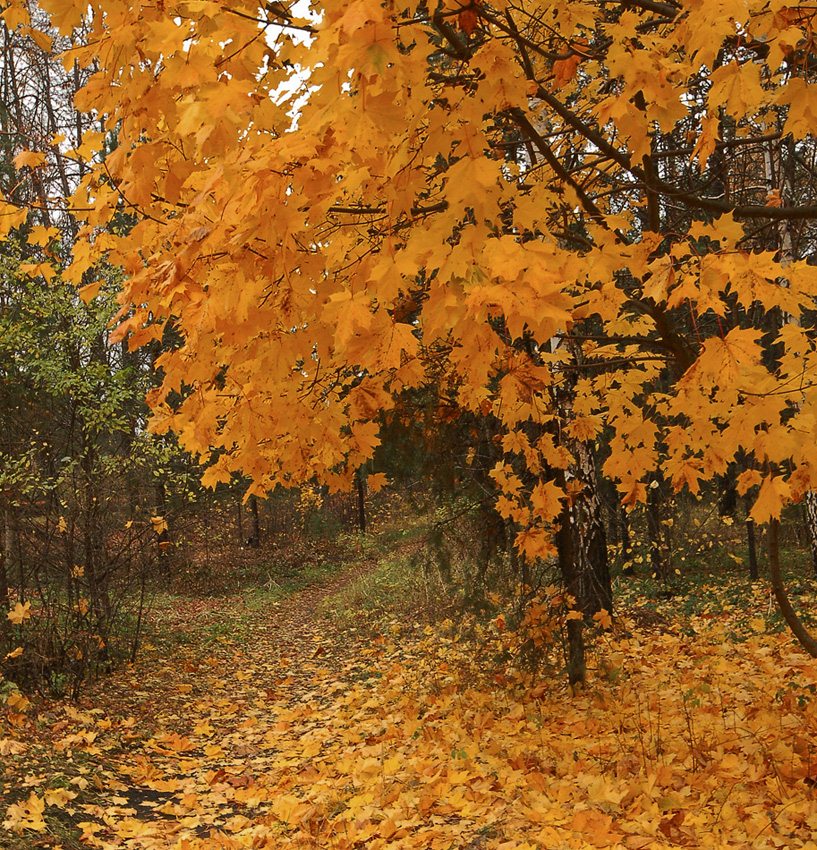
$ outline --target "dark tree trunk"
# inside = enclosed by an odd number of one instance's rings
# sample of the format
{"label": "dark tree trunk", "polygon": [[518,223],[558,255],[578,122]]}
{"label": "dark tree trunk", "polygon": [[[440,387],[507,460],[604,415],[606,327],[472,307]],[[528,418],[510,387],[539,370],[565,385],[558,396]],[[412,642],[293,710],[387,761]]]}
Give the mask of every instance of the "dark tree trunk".
{"label": "dark tree trunk", "polygon": [[[578,486],[567,511],[572,521],[565,527],[571,529],[574,587],[571,592],[580,611],[588,618],[604,608],[612,614],[613,605],[611,579],[609,569],[604,511],[593,443],[570,438],[563,431],[558,437],[575,460],[569,472]],[[562,397],[556,399],[560,412],[566,416],[572,411],[573,388],[564,387]],[[582,364],[583,356],[580,346],[570,343],[569,348],[577,364]],[[561,472],[559,484],[567,493],[566,476]]]}
{"label": "dark tree trunk", "polygon": [[722,516],[734,517],[737,511],[738,501],[738,495],[736,487],[736,478],[733,470],[731,469],[720,478],[721,486],[719,504],[719,514]]}
{"label": "dark tree trunk", "polygon": [[756,542],[756,528],[753,519],[747,519],[746,524],[747,540],[749,565],[749,575],[751,580],[757,580],[759,577]]}
{"label": "dark tree trunk", "polygon": [[365,499],[365,483],[361,472],[359,469],[355,476],[355,482],[357,497],[357,512],[358,528],[361,533],[365,534],[367,529],[367,523]]}
{"label": "dark tree trunk", "polygon": [[779,556],[779,520],[770,520],[768,532],[768,544],[769,566],[772,588],[782,616],[792,632],[806,651],[813,657],[817,657],[817,641],[806,628],[794,610],[789,600],[782,575]]}
{"label": "dark tree trunk", "polygon": [[157,536],[157,549],[159,561],[162,562],[167,560],[171,542],[170,528],[167,513],[166,493],[164,483],[162,479],[158,479],[155,486],[156,514],[164,519],[165,523],[165,527]]}
{"label": "dark tree trunk", "polygon": [[620,509],[619,499],[616,487],[610,479],[602,478],[599,484],[600,492],[600,497],[603,503],[606,529],[608,543],[619,545],[622,543],[622,531],[620,517],[619,513]]}
{"label": "dark tree trunk", "polygon": [[661,530],[661,515],[660,504],[661,498],[660,494],[662,488],[656,478],[648,488],[646,511],[648,536],[650,551],[650,562],[653,573],[664,582],[667,578],[668,570],[664,554]]}
{"label": "dark tree trunk", "polygon": [[[556,539],[558,551],[558,563],[562,579],[568,593],[578,600],[579,596],[579,582],[576,564],[575,535],[572,510],[565,504],[561,517],[561,523]],[[566,653],[566,665],[569,683],[574,686],[582,684],[586,681],[586,666],[585,645],[583,633],[584,627],[583,617],[568,619],[566,623],[567,642]]]}
{"label": "dark tree trunk", "polygon": [[577,603],[584,616],[589,617],[603,609],[612,614],[613,606],[611,579],[609,569],[606,536],[602,502],[600,496],[594,452],[590,443],[582,442],[569,445],[576,462],[573,472],[584,488],[575,497],[570,510],[573,520],[572,526],[574,538],[574,559],[577,583],[576,592]]}
{"label": "dark tree trunk", "polygon": [[[85,564],[85,575],[89,591],[91,611],[97,633],[107,646],[108,640],[108,632],[112,619],[112,606],[109,593],[108,574],[103,542],[103,532],[102,507],[100,503],[100,492],[97,485],[96,450],[91,437],[86,436],[86,448],[82,458],[82,467],[85,479],[84,484],[85,505],[82,529]],[[105,656],[104,648],[101,655]]]}
{"label": "dark tree trunk", "polygon": [[[576,461],[573,473],[585,487],[575,496],[572,504],[565,502],[560,519],[560,527],[556,537],[560,573],[566,590],[576,601],[577,617],[569,614],[566,624],[566,664],[569,682],[574,686],[583,683],[586,677],[584,626],[585,619],[605,608],[611,614],[613,609],[612,592],[607,557],[605,528],[592,447],[589,443],[571,444],[570,449]],[[556,481],[566,490],[566,481],[563,472]]]}
{"label": "dark tree trunk", "polygon": [[480,508],[478,513],[480,529],[479,544],[476,567],[473,573],[469,575],[469,587],[467,593],[467,598],[472,605],[480,606],[484,603],[487,576],[490,565],[503,547],[506,534],[505,521],[497,514],[492,505],[483,504]]}
{"label": "dark tree trunk", "polygon": [[808,491],[804,501],[804,506],[805,522],[810,549],[813,572],[817,575],[817,494],[813,491]]}
{"label": "dark tree trunk", "polygon": [[586,651],[584,637],[584,622],[580,619],[569,619],[566,626],[568,637],[568,657],[567,666],[569,683],[574,686],[583,684],[586,680]]}
{"label": "dark tree trunk", "polygon": [[0,549],[0,642],[10,632],[10,622],[5,614],[11,607],[11,590],[8,569],[12,561],[11,529],[10,512],[8,508],[4,506],[3,515],[2,542]]}
{"label": "dark tree trunk", "polygon": [[252,517],[252,524],[253,530],[250,545],[255,548],[260,547],[260,525],[258,505],[258,501],[256,496],[252,495],[249,500]]}
{"label": "dark tree trunk", "polygon": [[12,558],[16,563],[17,571],[18,597],[20,601],[25,600],[27,593],[27,581],[21,536],[20,521],[16,511],[12,510],[9,515],[10,517],[10,525],[8,530],[9,542],[7,549],[9,556],[8,566],[10,566]]}

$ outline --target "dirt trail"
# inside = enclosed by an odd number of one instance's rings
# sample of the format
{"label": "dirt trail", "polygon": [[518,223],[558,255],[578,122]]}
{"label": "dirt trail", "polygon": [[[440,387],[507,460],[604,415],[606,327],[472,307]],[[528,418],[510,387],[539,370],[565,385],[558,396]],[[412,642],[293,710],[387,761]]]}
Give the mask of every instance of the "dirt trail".
{"label": "dirt trail", "polygon": [[[302,688],[310,689],[309,670],[319,662],[322,668],[338,669],[353,656],[355,641],[349,633],[342,631],[321,606],[376,564],[361,559],[281,599],[248,607],[244,596],[200,601],[180,601],[175,611],[164,613],[170,620],[162,628],[191,636],[168,655],[166,647],[148,645],[143,659],[133,670],[102,682],[89,699],[97,707],[112,703],[117,689],[121,696],[136,687],[135,694],[146,696],[141,706],[161,733],[163,727],[177,730],[203,709],[201,699],[218,692],[225,695],[216,703],[224,709],[227,720],[241,713],[232,707],[245,707],[257,700],[298,700]],[[219,716],[212,716],[210,722],[219,722]],[[205,634],[204,642],[195,638]]]}
{"label": "dirt trail", "polygon": [[326,701],[325,683],[360,665],[359,648],[353,634],[342,632],[321,606],[377,563],[362,559],[277,601],[248,607],[245,596],[209,600],[185,599],[154,614],[154,624],[169,640],[145,644],[139,663],[98,683],[78,704],[52,703],[39,713],[36,730],[20,730],[17,736],[25,750],[0,775],[0,816],[11,802],[25,803],[25,786],[47,788],[59,784],[78,796],[61,806],[47,808],[47,834],[17,836],[0,828],[0,849],[29,850],[48,847],[169,848],[182,836],[199,837],[243,824],[249,809],[240,789],[254,785],[256,776],[268,769],[276,749],[263,739],[269,723],[284,712],[308,714]]}
{"label": "dirt trail", "polygon": [[[817,850],[813,838],[817,822],[813,746],[817,731],[817,663],[792,651],[787,634],[752,634],[739,644],[724,640],[724,622],[699,618],[694,636],[639,629],[632,621],[618,633],[606,634],[610,674],[574,695],[560,681],[516,675],[498,652],[512,636],[504,628],[484,629],[481,641],[466,641],[451,623],[420,629],[395,625],[382,635],[340,629],[320,614],[323,602],[368,566],[361,562],[268,608],[253,607],[254,597],[184,603],[170,621],[182,640],[147,649],[143,663],[110,679],[79,708],[57,703],[33,712],[30,727],[0,730],[0,776],[5,771],[6,818],[20,834],[0,833],[2,850],[293,850],[537,850],[541,848],[633,850],[668,850],[683,847]],[[730,613],[730,629],[743,617]]]}
{"label": "dirt trail", "polygon": [[293,662],[303,655],[314,656],[316,644],[331,646],[331,652],[327,652],[327,658],[337,658],[339,652],[347,656],[350,644],[325,612],[320,609],[323,602],[334,597],[355,580],[375,567],[376,561],[360,561],[348,566],[320,582],[310,585],[286,598],[269,609],[261,618],[255,635],[259,639],[246,647],[249,655],[269,652]]}

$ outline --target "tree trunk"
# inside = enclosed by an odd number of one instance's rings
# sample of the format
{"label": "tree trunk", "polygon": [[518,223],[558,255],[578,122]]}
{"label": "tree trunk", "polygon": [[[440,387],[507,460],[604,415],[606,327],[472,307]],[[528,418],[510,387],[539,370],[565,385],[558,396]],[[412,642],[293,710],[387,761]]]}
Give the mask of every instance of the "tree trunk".
{"label": "tree trunk", "polygon": [[27,593],[27,580],[21,538],[21,534],[19,517],[14,509],[7,509],[6,517],[8,524],[6,528],[7,536],[6,550],[7,556],[7,571],[10,570],[12,561],[16,562],[17,571],[18,599],[21,601],[25,600]]}
{"label": "tree trunk", "polygon": [[813,491],[807,491],[804,503],[805,524],[807,531],[810,548],[812,565],[813,572],[817,575],[817,494]]}
{"label": "tree trunk", "polygon": [[577,580],[576,595],[578,607],[585,616],[589,617],[603,609],[612,614],[613,606],[611,579],[609,569],[605,526],[602,501],[600,497],[594,452],[590,443],[577,441],[568,446],[576,461],[573,471],[576,478],[584,487],[575,497],[571,506],[573,522],[572,526],[574,538],[574,558]]}
{"label": "tree trunk", "polygon": [[747,519],[746,525],[749,565],[749,571],[750,579],[754,581],[759,578],[756,544],[756,527],[753,519]]}
{"label": "tree trunk", "polygon": [[492,505],[483,503],[480,507],[478,514],[480,531],[478,549],[475,570],[468,573],[468,586],[466,597],[471,606],[481,607],[485,600],[486,579],[490,565],[494,560],[503,546],[506,535],[505,521],[497,514]]}
{"label": "tree trunk", "polygon": [[85,574],[90,598],[91,614],[97,634],[108,645],[108,632],[112,619],[112,610],[104,552],[101,509],[96,478],[95,459],[95,447],[88,447],[82,458],[82,466],[85,478],[84,485],[84,513],[82,526]]}
{"label": "tree trunk", "polygon": [[[570,616],[566,623],[567,646],[566,651],[566,664],[569,682],[575,686],[583,683],[586,678],[584,621],[603,608],[612,613],[612,591],[607,558],[606,539],[602,506],[598,491],[595,463],[592,447],[589,443],[578,443],[568,446],[576,461],[573,472],[584,486],[571,503],[565,502],[560,519],[560,526],[556,536],[559,569],[566,590],[576,601],[576,610],[583,616],[579,617]],[[566,490],[566,478],[561,472],[556,481]]]}
{"label": "tree trunk", "polygon": [[365,500],[365,485],[361,471],[359,469],[355,476],[355,482],[357,497],[357,508],[358,528],[361,533],[365,534],[367,529],[367,522]]}
{"label": "tree trunk", "polygon": [[9,507],[4,507],[3,512],[2,545],[0,549],[0,640],[7,636],[10,630],[10,622],[5,614],[11,607],[11,592],[8,569],[11,563],[12,555],[11,535],[12,533]]}
{"label": "tree trunk", "polygon": [[623,505],[618,508],[621,547],[620,556],[625,563],[622,572],[627,575],[635,573],[635,569],[634,565],[630,558],[632,547],[632,543],[630,531],[629,514]]}
{"label": "tree trunk", "polygon": [[567,621],[568,649],[567,669],[569,682],[572,686],[583,685],[586,680],[586,651],[584,639],[584,622],[580,619],[571,619]]}
{"label": "tree trunk", "polygon": [[[560,527],[556,537],[559,569],[567,592],[579,601],[579,583],[576,565],[575,534],[572,510],[566,503],[562,511]],[[566,621],[567,642],[566,653],[566,665],[569,683],[573,686],[582,685],[586,679],[586,656],[583,632],[584,628],[583,618],[571,618]]]}
{"label": "tree trunk", "polygon": [[736,487],[736,477],[731,467],[728,472],[721,476],[719,480],[721,486],[720,490],[719,509],[720,516],[734,517],[737,511],[738,501],[738,495]]}
{"label": "tree trunk", "polygon": [[156,482],[155,489],[156,514],[164,519],[165,523],[165,527],[157,536],[157,546],[158,558],[160,562],[165,562],[171,545],[171,538],[167,514],[166,493],[163,479],[159,478]]}
{"label": "tree trunk", "polygon": [[668,573],[666,562],[664,555],[661,528],[660,496],[661,486],[655,478],[647,490],[647,501],[646,510],[648,535],[650,550],[650,562],[653,573],[662,581],[666,580]]}
{"label": "tree trunk", "polygon": [[[611,579],[609,570],[603,500],[601,496],[593,443],[572,438],[562,431],[558,439],[567,448],[574,460],[569,472],[575,482],[580,485],[567,508],[571,520],[566,526],[573,536],[571,560],[573,564],[574,586],[570,592],[576,599],[576,604],[585,617],[589,617],[603,609],[612,614],[613,605]],[[565,418],[572,412],[573,386],[564,386],[560,395],[555,397],[556,405]],[[583,362],[581,347],[571,342],[568,347],[577,365]],[[567,477],[561,472],[558,477],[560,486],[567,492]]]}
{"label": "tree trunk", "polygon": [[252,528],[253,528],[250,545],[254,548],[258,548],[260,544],[260,525],[258,505],[258,501],[256,496],[252,495],[249,500],[252,517]]}
{"label": "tree trunk", "polygon": [[769,565],[772,588],[782,616],[792,632],[803,647],[811,656],[817,658],[817,640],[808,631],[794,610],[789,600],[785,587],[782,575],[779,557],[779,520],[770,520],[768,532],[768,543]]}

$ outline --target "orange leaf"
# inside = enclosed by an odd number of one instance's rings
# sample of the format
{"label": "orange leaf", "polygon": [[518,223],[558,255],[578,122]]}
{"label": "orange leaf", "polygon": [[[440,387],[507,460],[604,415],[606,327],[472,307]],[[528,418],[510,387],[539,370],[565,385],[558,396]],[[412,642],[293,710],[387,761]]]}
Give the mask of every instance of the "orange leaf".
{"label": "orange leaf", "polygon": [[462,31],[468,35],[471,35],[476,29],[478,21],[478,15],[475,6],[470,6],[464,9],[459,13],[458,20],[459,26]]}
{"label": "orange leaf", "polygon": [[593,620],[599,624],[602,628],[607,629],[611,628],[613,624],[612,618],[606,609],[602,609],[593,615]]}
{"label": "orange leaf", "polygon": [[561,59],[554,61],[553,65],[554,83],[557,88],[561,88],[572,80],[576,75],[578,67],[582,59],[580,55],[574,54],[565,59]]}
{"label": "orange leaf", "polygon": [[8,620],[17,625],[21,624],[22,622],[31,618],[31,603],[27,601],[28,602],[22,603],[18,602],[12,609],[7,612],[7,616]]}
{"label": "orange leaf", "polygon": [[376,493],[389,483],[388,478],[385,473],[373,473],[368,476],[366,480],[367,489],[372,493]]}
{"label": "orange leaf", "polygon": [[86,304],[93,300],[98,294],[103,283],[103,280],[97,280],[84,286],[79,289],[79,295]]}
{"label": "orange leaf", "polygon": [[791,494],[790,484],[780,476],[772,476],[764,479],[761,485],[759,493],[750,514],[751,518],[758,524],[766,523],[771,519],[779,519],[782,508],[789,499]]}
{"label": "orange leaf", "polygon": [[15,156],[13,160],[14,166],[19,169],[23,167],[35,168],[44,164],[46,160],[46,154],[39,151],[22,151]]}

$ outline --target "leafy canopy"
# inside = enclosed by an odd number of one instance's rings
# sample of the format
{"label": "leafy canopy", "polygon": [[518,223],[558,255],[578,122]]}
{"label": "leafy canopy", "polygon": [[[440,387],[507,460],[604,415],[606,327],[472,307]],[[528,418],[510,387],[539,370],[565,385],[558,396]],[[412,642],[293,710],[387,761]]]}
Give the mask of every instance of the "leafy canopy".
{"label": "leafy canopy", "polygon": [[[258,492],[316,477],[342,488],[378,444],[378,418],[401,393],[439,375],[458,408],[497,417],[505,431],[506,460],[494,472],[505,512],[526,528],[522,546],[529,556],[545,555],[560,496],[551,471],[571,464],[563,437],[592,442],[606,427],[611,451],[604,467],[630,505],[644,499],[649,476],[657,470],[692,491],[739,459],[741,490],[760,487],[754,517],[762,522],[817,485],[815,351],[810,315],[817,286],[807,255],[816,208],[808,185],[784,179],[782,153],[808,160],[813,151],[813,9],[780,2],[560,2],[424,3],[360,0],[322,5],[184,0],[144,3],[121,0],[41,0],[61,34],[87,29],[86,44],[65,52],[65,63],[99,66],[77,102],[117,128],[119,147],[102,156],[102,138],[87,137],[76,155],[95,162],[69,201],[84,224],[68,274],[77,282],[104,256],[127,271],[121,329],[136,346],[177,327],[184,344],[162,355],[163,384],[151,397],[156,429],[171,429],[207,463],[210,483],[244,470]],[[107,226],[123,210],[139,214],[134,230],[121,235]],[[27,26],[21,0],[14,0],[3,14],[9,25]],[[6,228],[20,224],[15,207],[5,205]]]}

